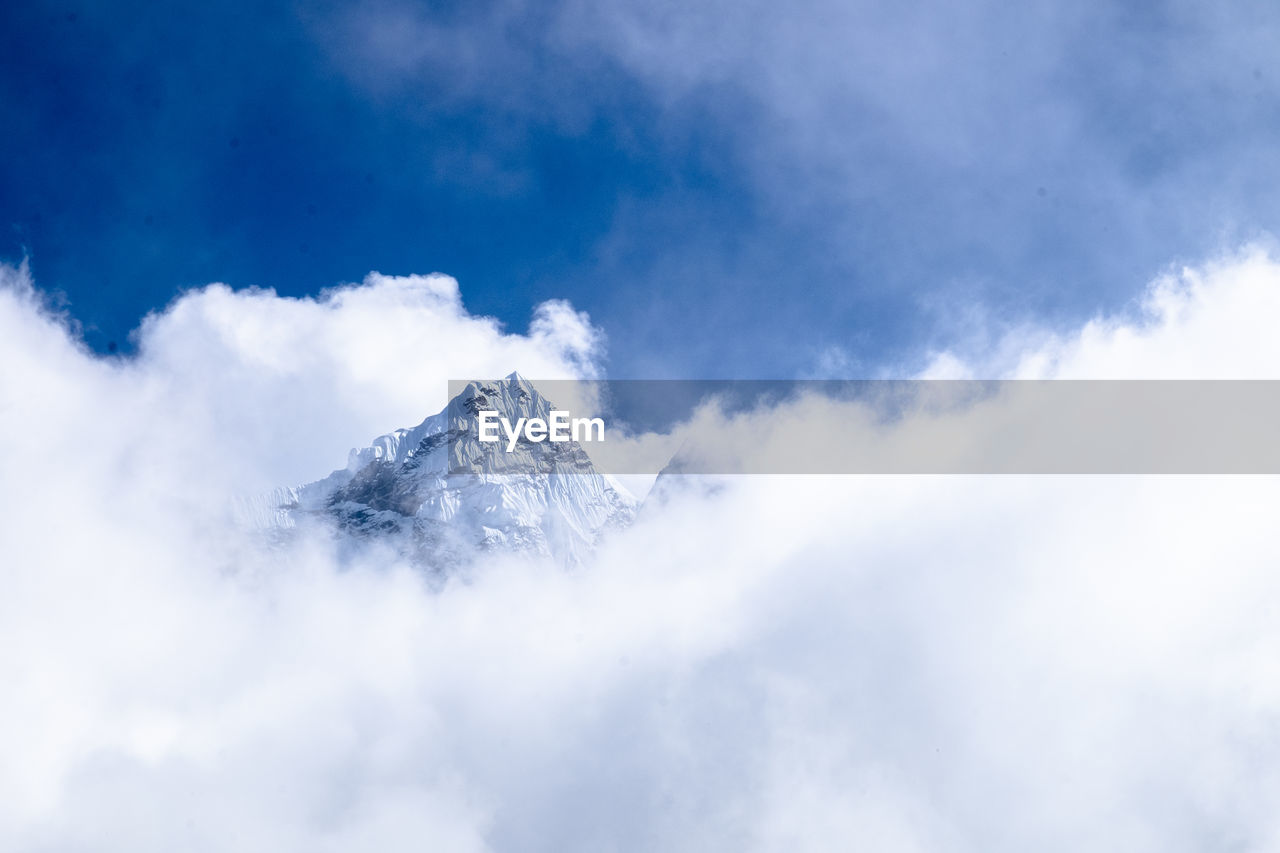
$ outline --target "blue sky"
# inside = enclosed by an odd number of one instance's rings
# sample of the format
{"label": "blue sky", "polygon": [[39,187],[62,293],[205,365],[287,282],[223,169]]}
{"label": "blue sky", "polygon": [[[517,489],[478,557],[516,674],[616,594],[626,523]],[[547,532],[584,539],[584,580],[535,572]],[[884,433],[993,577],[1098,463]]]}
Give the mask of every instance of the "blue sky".
{"label": "blue sky", "polygon": [[0,257],[30,259],[38,284],[64,295],[91,348],[124,347],[139,318],[187,288],[215,280],[303,295],[368,273],[444,272],[459,278],[467,307],[523,330],[535,303],[560,297],[587,311],[609,336],[609,374],[619,377],[767,377],[864,374],[1019,323],[1069,326],[1098,311],[1123,311],[1157,272],[1280,231],[1280,8],[1271,3],[947,3],[569,2],[265,4],[9,3],[0,12]]}

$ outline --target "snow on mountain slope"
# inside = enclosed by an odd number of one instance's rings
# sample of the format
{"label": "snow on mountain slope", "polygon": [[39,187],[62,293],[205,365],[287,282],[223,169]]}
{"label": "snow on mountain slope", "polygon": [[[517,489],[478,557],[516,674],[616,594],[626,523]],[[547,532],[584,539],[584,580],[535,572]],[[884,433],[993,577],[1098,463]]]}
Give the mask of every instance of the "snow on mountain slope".
{"label": "snow on mountain slope", "polygon": [[497,383],[471,382],[442,411],[410,429],[401,429],[376,438],[368,447],[352,450],[346,467],[305,486],[279,489],[241,506],[242,515],[253,525],[275,531],[316,524],[332,525],[356,547],[363,542],[387,543],[423,567],[440,572],[467,563],[479,553],[498,549],[552,556],[569,566],[583,562],[605,531],[628,524],[634,517],[636,502],[618,483],[596,471],[585,449],[578,442],[531,442],[524,438],[508,453],[505,435],[498,443],[479,442],[477,413],[490,409],[514,424],[518,418],[548,418],[553,407],[528,381],[514,373]]}

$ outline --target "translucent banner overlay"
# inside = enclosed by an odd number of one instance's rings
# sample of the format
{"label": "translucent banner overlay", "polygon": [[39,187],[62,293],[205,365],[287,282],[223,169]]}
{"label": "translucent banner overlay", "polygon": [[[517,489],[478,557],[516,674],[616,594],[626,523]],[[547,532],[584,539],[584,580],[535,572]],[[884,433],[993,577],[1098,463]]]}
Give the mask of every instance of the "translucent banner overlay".
{"label": "translucent banner overlay", "polygon": [[641,475],[659,474],[1280,474],[1280,381],[913,380],[799,381],[713,380],[531,380],[516,377],[449,382],[448,473],[522,473]]}

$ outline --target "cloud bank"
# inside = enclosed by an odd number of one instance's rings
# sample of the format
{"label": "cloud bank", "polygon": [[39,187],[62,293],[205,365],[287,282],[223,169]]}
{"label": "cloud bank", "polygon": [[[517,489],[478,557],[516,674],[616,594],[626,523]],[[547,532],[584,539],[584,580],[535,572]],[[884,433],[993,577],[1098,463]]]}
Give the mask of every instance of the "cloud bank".
{"label": "cloud bank", "polygon": [[[13,850],[589,850],[614,849],[1137,850],[1268,849],[1278,844],[1280,690],[1275,478],[755,478],[701,483],[652,504],[582,572],[495,558],[472,579],[432,593],[410,568],[372,554],[342,560],[322,537],[270,551],[229,524],[225,505],[245,489],[312,478],[343,462],[347,448],[438,409],[447,377],[507,373],[570,377],[599,372],[603,336],[566,303],[547,304],[522,335],[466,313],[451,278],[375,276],[309,301],[213,286],[190,292],[140,327],[136,359],[90,356],[19,271],[7,268],[0,294],[0,563],[3,567],[0,730],[0,839]],[[971,375],[995,369],[1053,375],[1271,375],[1280,262],[1248,252],[1156,285],[1142,317],[1094,322],[1073,337],[1029,336],[986,362],[951,355]]]}

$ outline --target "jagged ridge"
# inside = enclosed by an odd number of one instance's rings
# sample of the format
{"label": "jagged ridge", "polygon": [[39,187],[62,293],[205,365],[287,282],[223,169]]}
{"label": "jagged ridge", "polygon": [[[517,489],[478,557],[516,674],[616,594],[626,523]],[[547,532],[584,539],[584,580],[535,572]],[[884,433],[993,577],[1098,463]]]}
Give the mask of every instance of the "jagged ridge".
{"label": "jagged ridge", "polygon": [[548,418],[553,405],[516,372],[497,382],[471,382],[440,411],[415,427],[381,435],[367,447],[351,451],[347,466],[312,484],[277,491],[262,499],[253,513],[259,524],[280,530],[311,524],[328,524],[354,543],[373,541],[389,544],[426,569],[441,571],[470,562],[478,554],[497,549],[551,556],[570,566],[583,562],[605,531],[628,524],[634,517],[635,501],[621,486],[595,469],[586,450],[576,442],[532,442],[522,438],[511,453],[504,443],[479,442],[477,412],[490,409],[514,423],[517,418]]}

